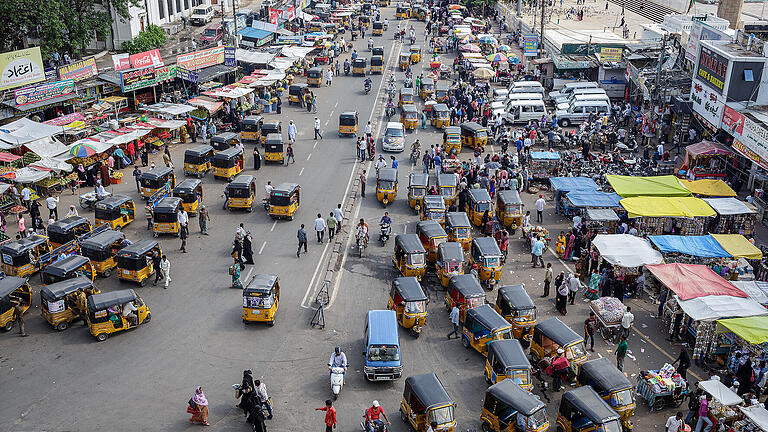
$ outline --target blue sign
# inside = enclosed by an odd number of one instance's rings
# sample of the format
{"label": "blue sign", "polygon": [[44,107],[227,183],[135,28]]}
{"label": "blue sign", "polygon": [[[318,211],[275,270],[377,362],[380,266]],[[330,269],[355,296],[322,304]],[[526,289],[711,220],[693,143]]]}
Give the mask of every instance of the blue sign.
{"label": "blue sign", "polygon": [[189,82],[196,83],[198,82],[198,75],[196,71],[191,71],[181,66],[177,66],[176,71],[176,77]]}
{"label": "blue sign", "polygon": [[523,46],[524,56],[529,57],[536,56],[538,51],[539,37],[538,35],[523,35]]}
{"label": "blue sign", "polygon": [[234,47],[225,47],[224,56],[224,64],[225,66],[234,67],[236,66],[236,56],[235,58],[236,48]]}

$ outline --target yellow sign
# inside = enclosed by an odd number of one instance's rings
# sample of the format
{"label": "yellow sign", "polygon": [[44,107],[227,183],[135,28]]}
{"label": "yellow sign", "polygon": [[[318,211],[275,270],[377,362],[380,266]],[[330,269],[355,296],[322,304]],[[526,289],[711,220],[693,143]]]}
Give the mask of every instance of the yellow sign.
{"label": "yellow sign", "polygon": [[622,61],[623,48],[601,47],[600,55],[601,61],[610,62],[618,62]]}
{"label": "yellow sign", "polygon": [[18,87],[46,80],[40,49],[39,47],[31,47],[33,48],[24,49],[0,54],[0,90]]}

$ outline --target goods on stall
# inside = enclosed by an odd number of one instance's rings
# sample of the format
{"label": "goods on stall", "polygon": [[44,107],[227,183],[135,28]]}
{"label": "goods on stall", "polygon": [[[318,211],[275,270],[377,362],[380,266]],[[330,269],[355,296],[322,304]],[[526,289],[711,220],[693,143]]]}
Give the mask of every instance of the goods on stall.
{"label": "goods on stall", "polygon": [[549,231],[545,228],[541,226],[529,226],[522,228],[524,236],[529,240],[533,237],[540,237],[545,244],[549,243],[550,239]]}
{"label": "goods on stall", "polygon": [[113,184],[120,184],[122,180],[123,175],[124,174],[118,171],[113,171],[110,175],[110,183]]}
{"label": "goods on stall", "polygon": [[638,377],[637,394],[645,399],[648,403],[652,411],[657,411],[662,409],[666,406],[680,406],[684,400],[685,396],[688,392],[687,383],[675,370],[673,366],[669,364],[665,364],[660,370],[654,370],[642,371]]}
{"label": "goods on stall", "polygon": [[754,235],[758,213],[751,214],[741,214],[724,216],[720,216],[710,231],[716,233],[733,233],[748,236]]}
{"label": "goods on stall", "polygon": [[602,297],[590,302],[591,309],[607,323],[611,324],[616,323],[620,323],[624,313],[626,312],[626,306],[618,299],[614,297]]}

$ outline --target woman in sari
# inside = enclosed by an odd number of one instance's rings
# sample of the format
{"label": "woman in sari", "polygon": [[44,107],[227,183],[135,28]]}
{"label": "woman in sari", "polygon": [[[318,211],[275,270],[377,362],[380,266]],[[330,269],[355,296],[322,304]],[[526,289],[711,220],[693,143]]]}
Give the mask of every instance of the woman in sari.
{"label": "woman in sari", "polygon": [[558,257],[562,259],[564,256],[565,251],[566,247],[566,238],[565,234],[562,230],[557,239],[556,246],[556,253]]}
{"label": "woman in sari", "polygon": [[575,241],[575,235],[572,231],[569,237],[568,236],[567,246],[566,246],[563,259],[568,260],[570,260],[572,253],[574,249]]}
{"label": "woman in sari", "polygon": [[190,400],[187,412],[194,415],[188,420],[192,424],[196,424],[194,423],[210,426],[207,420],[209,415],[208,408],[208,402],[202,390],[202,387],[197,387],[193,396]]}
{"label": "woman in sari", "polygon": [[231,288],[242,289],[243,287],[240,279],[241,271],[240,265],[237,259],[235,257],[233,265],[230,268],[230,272],[232,276],[232,284]]}
{"label": "woman in sari", "polygon": [[592,271],[591,275],[585,296],[587,298],[590,300],[594,300],[600,297],[598,293],[601,277],[596,271]]}

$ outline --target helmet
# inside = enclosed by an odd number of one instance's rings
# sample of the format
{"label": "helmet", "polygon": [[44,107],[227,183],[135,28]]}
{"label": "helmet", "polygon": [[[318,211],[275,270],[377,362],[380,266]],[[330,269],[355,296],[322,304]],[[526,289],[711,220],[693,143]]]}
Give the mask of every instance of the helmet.
{"label": "helmet", "polygon": [[376,400],[374,400],[372,404],[373,407],[379,407],[380,405],[378,401]]}
{"label": "helmet", "polygon": [[341,349],[340,346],[336,346],[334,350],[335,354],[339,355],[341,353]]}

